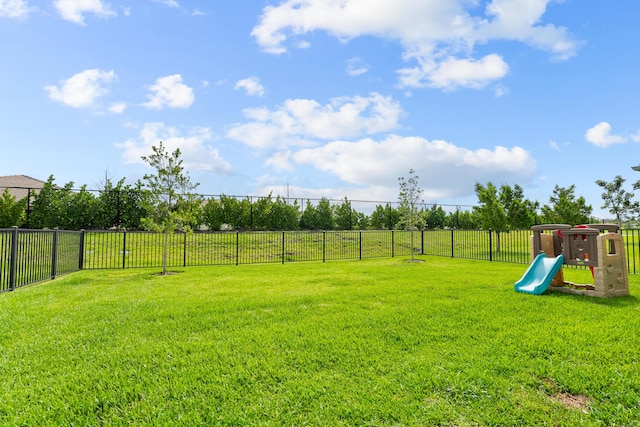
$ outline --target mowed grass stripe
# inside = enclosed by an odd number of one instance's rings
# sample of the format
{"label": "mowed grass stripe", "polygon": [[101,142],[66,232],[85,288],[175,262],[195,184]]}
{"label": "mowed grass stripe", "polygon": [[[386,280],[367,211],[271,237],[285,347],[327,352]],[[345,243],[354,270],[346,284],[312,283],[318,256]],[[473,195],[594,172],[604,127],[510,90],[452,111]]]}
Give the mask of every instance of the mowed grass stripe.
{"label": "mowed grass stripe", "polygon": [[[428,425],[634,425],[640,418],[640,336],[640,302],[635,296],[605,300],[560,294],[533,296],[513,292],[513,285],[527,266],[422,256],[423,263],[409,263],[400,258],[361,261],[187,268],[167,277],[157,276],[157,269],[78,272],[43,284],[0,295],[0,425]],[[590,280],[589,271],[566,270],[567,279],[580,283]],[[631,276],[631,295],[639,293],[640,277]]]}

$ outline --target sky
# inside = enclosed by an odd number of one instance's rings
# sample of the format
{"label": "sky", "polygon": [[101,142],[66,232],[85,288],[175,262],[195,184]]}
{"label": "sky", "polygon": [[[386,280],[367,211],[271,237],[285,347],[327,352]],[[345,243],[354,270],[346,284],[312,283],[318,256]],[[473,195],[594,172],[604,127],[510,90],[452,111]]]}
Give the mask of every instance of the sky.
{"label": "sky", "polygon": [[633,0],[393,0],[0,0],[0,175],[27,175],[44,181],[52,174],[56,183],[99,189],[107,178],[132,184],[153,170],[140,159],[161,141],[171,152],[179,147],[186,171],[202,195],[273,196],[397,202],[400,178],[415,170],[425,203],[448,207],[478,204],[474,184],[521,185],[525,198],[547,205],[555,187],[575,186],[575,197],[583,196],[599,218],[612,217],[603,208],[598,179],[612,182],[618,174],[625,178],[627,192],[640,175],[630,167],[640,164],[640,31],[637,25],[640,2]]}

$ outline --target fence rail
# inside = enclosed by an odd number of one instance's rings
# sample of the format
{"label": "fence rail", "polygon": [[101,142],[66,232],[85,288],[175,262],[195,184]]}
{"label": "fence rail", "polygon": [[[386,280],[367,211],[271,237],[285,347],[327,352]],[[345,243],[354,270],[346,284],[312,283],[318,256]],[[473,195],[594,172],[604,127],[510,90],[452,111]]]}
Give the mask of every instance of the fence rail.
{"label": "fence rail", "polygon": [[[525,264],[530,263],[530,230],[520,230],[504,232],[469,230],[381,231],[316,231],[180,233],[167,235],[142,232],[98,231],[26,230],[14,228],[0,230],[0,293],[81,269],[113,269],[155,267],[161,267],[164,243],[167,238],[167,266],[171,268],[193,266],[296,262],[303,261],[361,260],[366,258],[426,255]],[[640,268],[640,229],[627,229],[620,231],[624,236],[629,273],[637,275]]]}

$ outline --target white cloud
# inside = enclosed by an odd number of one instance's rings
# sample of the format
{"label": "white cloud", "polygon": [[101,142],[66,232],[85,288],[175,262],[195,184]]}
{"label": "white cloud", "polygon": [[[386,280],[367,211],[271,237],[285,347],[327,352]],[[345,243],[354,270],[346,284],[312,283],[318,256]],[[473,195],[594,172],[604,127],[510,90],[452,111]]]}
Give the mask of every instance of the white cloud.
{"label": "white cloud", "polygon": [[458,87],[462,87],[478,89],[484,87],[493,81],[503,78],[508,72],[509,67],[499,55],[490,54],[480,60],[468,59],[458,59],[450,57],[438,63],[424,63],[419,67],[399,70],[401,85],[405,87],[431,87],[452,90]]}
{"label": "white cloud", "polygon": [[509,93],[509,89],[503,85],[499,84],[497,85],[496,85],[494,89],[495,91],[495,96],[499,98],[505,96]]}
{"label": "white cloud", "polygon": [[298,41],[295,46],[299,49],[308,49],[311,47],[311,43],[310,43],[307,41]]}
{"label": "white cloud", "polygon": [[617,135],[611,135],[611,125],[607,122],[602,121],[593,127],[587,130],[585,134],[585,139],[592,144],[598,147],[605,148],[613,144],[622,143],[626,142],[627,138]]}
{"label": "white cloud", "polygon": [[577,43],[571,38],[566,29],[541,21],[551,0],[493,0],[478,14],[478,2],[471,0],[348,0],[287,0],[276,6],[265,6],[259,22],[251,33],[264,51],[279,54],[286,52],[288,47],[300,44],[304,35],[316,31],[323,31],[343,41],[365,35],[398,41],[404,48],[403,59],[418,65],[400,70],[400,85],[407,87],[433,87],[449,89],[455,86],[479,88],[506,75],[509,67],[498,54],[490,53],[479,59],[473,56],[475,46],[497,40],[514,40],[548,52],[556,59],[566,59],[575,54]]}
{"label": "white cloud", "polygon": [[240,141],[251,147],[264,149],[314,145],[314,140],[326,140],[355,137],[393,130],[399,128],[399,121],[402,111],[400,105],[391,98],[373,92],[367,97],[343,97],[332,99],[328,105],[322,105],[315,100],[303,99],[290,99],[277,108],[272,110],[265,108],[248,109],[243,112],[250,122],[233,126],[227,134],[229,138]]}
{"label": "white cloud", "polygon": [[193,89],[183,83],[181,74],[168,75],[170,76],[161,77],[156,80],[155,84],[150,87],[151,94],[148,95],[149,101],[141,105],[150,108],[157,109],[161,109],[166,106],[172,108],[188,108],[193,104],[195,97]]}
{"label": "white cloud", "polygon": [[494,18],[485,25],[479,28],[479,35],[488,39],[509,39],[522,41],[539,49],[550,52],[555,59],[560,60],[568,59],[575,54],[577,44],[570,36],[565,28],[555,26],[551,24],[542,25],[540,22],[548,4],[553,1],[563,1],[561,0],[493,0],[486,8],[486,15]]}
{"label": "white cloud", "polygon": [[640,142],[640,129],[634,134],[630,135],[630,138],[635,142]]}
{"label": "white cloud", "polygon": [[101,18],[108,18],[116,15],[116,13],[111,10],[100,0],[55,0],[54,5],[62,18],[71,22],[76,23],[81,25],[85,25],[84,14],[91,13]]}
{"label": "white cloud", "polygon": [[265,91],[264,87],[260,83],[259,78],[252,76],[253,77],[246,78],[238,81],[235,85],[235,89],[244,89],[247,95],[252,96],[256,96],[260,97],[264,96]]}
{"label": "white cloud", "polygon": [[397,193],[397,177],[406,175],[409,169],[413,168],[419,177],[426,194],[431,200],[468,194],[476,182],[520,182],[528,180],[535,176],[537,166],[536,162],[527,151],[519,147],[508,148],[499,146],[492,149],[469,150],[444,141],[431,141],[418,137],[405,137],[392,135],[383,140],[363,139],[355,142],[343,141],[333,141],[321,147],[304,149],[287,155],[288,161],[301,165],[310,165],[322,172],[330,173],[350,185],[368,189],[377,188],[380,193],[386,187],[387,197]]}
{"label": "white cloud", "polygon": [[108,90],[102,85],[112,82],[116,77],[114,71],[105,71],[97,69],[88,69],[74,75],[68,79],[60,81],[58,86],[54,85],[45,86],[44,88],[49,94],[49,98],[74,108],[85,108],[94,106],[95,102],[98,98],[107,94]]}
{"label": "white cloud", "polygon": [[125,102],[117,102],[112,104],[109,108],[109,112],[113,114],[123,114],[127,107],[127,103]]}
{"label": "white cloud", "polygon": [[269,158],[265,161],[265,165],[273,168],[278,171],[288,171],[290,172],[294,170],[294,166],[291,160],[292,151],[280,151],[275,153]]}
{"label": "white cloud", "polygon": [[13,18],[26,18],[31,11],[32,10],[29,6],[26,0],[0,0],[0,17]]}
{"label": "white cloud", "polygon": [[227,173],[231,171],[231,165],[221,157],[218,150],[206,144],[211,138],[210,129],[197,127],[190,130],[187,135],[182,135],[177,128],[169,127],[162,123],[155,122],[144,124],[137,138],[128,140],[122,143],[114,144],[123,150],[123,158],[126,163],[136,163],[145,164],[140,157],[152,154],[152,146],[157,146],[161,140],[169,153],[179,148],[185,169],[215,172],[220,173]]}
{"label": "white cloud", "polygon": [[180,6],[177,0],[152,0],[155,2],[160,3],[169,7],[177,8]]}
{"label": "white cloud", "polygon": [[365,64],[361,58],[357,57],[352,57],[347,62],[347,73],[349,76],[356,77],[365,74],[369,71],[369,66]]}

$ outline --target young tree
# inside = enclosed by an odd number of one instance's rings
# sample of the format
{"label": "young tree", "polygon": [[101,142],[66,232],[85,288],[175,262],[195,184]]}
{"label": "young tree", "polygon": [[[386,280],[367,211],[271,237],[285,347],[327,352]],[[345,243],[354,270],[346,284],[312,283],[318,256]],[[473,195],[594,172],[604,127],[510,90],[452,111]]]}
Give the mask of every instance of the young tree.
{"label": "young tree", "polygon": [[251,202],[248,197],[242,200],[222,194],[218,200],[211,198],[203,205],[201,215],[202,223],[212,230],[247,228],[251,228],[251,215],[252,209]]}
{"label": "young tree", "polygon": [[24,222],[26,215],[26,207],[27,197],[17,201],[15,197],[11,195],[8,188],[6,188],[0,197],[0,228],[6,228],[16,226],[21,226]]}
{"label": "young tree", "polygon": [[206,201],[206,202],[202,210],[202,222],[208,229],[213,230],[220,230],[223,224],[225,223],[224,220],[223,208],[221,202],[212,197]]}
{"label": "young tree", "polygon": [[474,206],[473,211],[477,214],[481,228],[497,230],[506,230],[508,227],[507,215],[504,207],[500,200],[497,187],[492,183],[488,182],[486,187],[479,183],[475,183],[475,191],[478,198],[479,206]]}
{"label": "young tree", "polygon": [[422,212],[424,219],[426,228],[431,229],[440,229],[444,228],[447,219],[447,215],[444,209],[436,204],[433,204],[431,208]]}
{"label": "young tree", "polygon": [[319,202],[316,208],[317,218],[318,224],[317,222],[318,229],[325,230],[333,230],[335,227],[335,219],[333,215],[333,212],[330,201],[325,196]]}
{"label": "young tree", "polygon": [[509,229],[507,214],[503,205],[500,201],[497,187],[489,181],[485,187],[478,183],[475,184],[475,191],[478,198],[479,205],[472,208],[477,217],[480,227],[488,230],[492,230],[496,232],[496,253],[501,250],[500,233]]}
{"label": "young tree", "polygon": [[447,218],[447,226],[451,228],[461,229],[468,230],[478,229],[479,227],[477,219],[478,216],[473,212],[468,210],[461,210],[458,206],[455,212],[451,212]]}
{"label": "young tree", "polygon": [[35,197],[32,206],[32,211],[29,218],[29,227],[36,228],[68,228],[70,223],[69,216],[68,207],[71,203],[71,189],[74,182],[69,182],[62,188],[57,187],[54,182],[54,176],[50,175],[47,181],[43,186]]}
{"label": "young tree", "polygon": [[[615,215],[618,225],[622,226],[623,222],[634,219],[640,215],[640,202],[636,201],[632,201],[634,194],[624,190],[623,184],[627,181],[618,174],[611,183],[603,180],[596,180],[595,183],[604,189],[602,196],[604,203],[601,207],[604,209],[608,208],[610,213]],[[636,190],[640,189],[640,180],[633,183],[633,189]]]}
{"label": "young tree", "polygon": [[265,230],[269,228],[269,219],[271,212],[273,202],[272,197],[271,191],[267,197],[259,197],[255,202],[251,203],[251,228]]}
{"label": "young tree", "polygon": [[318,215],[317,210],[310,200],[307,200],[306,205],[301,215],[300,222],[300,228],[307,230],[313,230],[318,229]]}
{"label": "young tree", "polygon": [[499,200],[504,208],[506,216],[507,224],[510,229],[527,229],[536,223],[536,213],[539,206],[539,202],[533,202],[524,198],[524,189],[516,183],[513,187],[505,184],[500,187]]}
{"label": "young tree", "polygon": [[189,175],[185,172],[180,158],[181,152],[177,149],[171,153],[167,152],[162,142],[157,146],[152,146],[153,153],[148,156],[142,156],[142,160],[155,169],[155,174],[145,174],[143,178],[145,180],[149,196],[149,201],[153,209],[148,217],[143,219],[143,223],[147,228],[165,234],[162,259],[163,269],[162,274],[167,275],[167,258],[169,234],[173,233],[177,230],[190,231],[189,227],[193,221],[193,211],[189,209],[191,204],[196,203],[201,204],[200,200],[191,193],[200,183],[191,183]]}
{"label": "young tree", "polygon": [[77,230],[82,229],[92,229],[96,228],[98,217],[98,205],[96,199],[92,193],[88,191],[86,185],[82,185],[79,192],[69,193],[68,204],[66,205],[67,215],[67,219],[66,228]]}
{"label": "young tree", "polygon": [[400,219],[400,216],[398,210],[393,208],[388,203],[384,206],[378,204],[375,209],[372,213],[370,217],[370,228],[378,230],[393,229]]}
{"label": "young tree", "polygon": [[353,210],[353,214],[354,228],[358,230],[365,230],[369,228],[370,228],[370,218],[366,215],[364,213]]}
{"label": "young tree", "polygon": [[112,228],[133,230],[142,228],[141,220],[147,216],[145,198],[146,193],[143,189],[143,183],[140,181],[136,182],[135,186],[125,185],[125,179],[123,178],[114,186],[111,180],[107,178],[97,198],[97,225],[101,228],[107,229]]}
{"label": "young tree", "polygon": [[413,169],[409,169],[409,179],[402,177],[398,178],[400,188],[398,200],[399,202],[399,209],[402,214],[402,222],[405,228],[410,231],[411,241],[411,251],[412,261],[415,261],[414,250],[414,232],[420,224],[420,216],[417,207],[422,198],[423,191],[419,186],[419,178]]}
{"label": "young tree", "polygon": [[138,230],[143,228],[142,222],[144,218],[148,216],[146,208],[149,204],[147,200],[148,193],[143,189],[144,185],[139,179],[133,186],[129,185],[121,186],[121,180],[118,184],[120,191],[120,201],[121,219],[119,226],[126,229]]}
{"label": "young tree", "polygon": [[288,203],[284,197],[278,196],[270,205],[270,209],[266,218],[266,228],[270,230],[295,230],[299,228],[300,218],[300,211],[297,200],[292,203]]}
{"label": "young tree", "polygon": [[341,203],[334,206],[334,215],[336,227],[339,230],[352,230],[354,227],[356,212],[352,210],[351,203],[346,196]]}
{"label": "young tree", "polygon": [[307,200],[305,208],[300,217],[300,228],[308,230],[332,230],[335,226],[335,221],[331,205],[329,199],[324,197],[319,201],[317,206],[312,205],[310,200]]}
{"label": "young tree", "polygon": [[591,206],[586,204],[584,197],[575,198],[575,185],[566,188],[556,185],[554,189],[553,194],[549,199],[551,206],[545,204],[542,208],[542,221],[549,223],[553,223],[575,225],[589,223],[592,210]]}
{"label": "young tree", "polygon": [[121,216],[121,195],[119,190],[115,188],[110,178],[106,177],[97,198],[97,207],[98,225],[100,228],[109,229],[113,227],[120,228]]}
{"label": "young tree", "polygon": [[47,180],[47,181],[35,196],[31,206],[31,211],[29,217],[29,222],[28,227],[36,229],[43,228],[53,228],[58,226],[58,224],[52,226],[53,217],[57,216],[56,195],[56,187],[54,183],[54,176],[50,175]]}
{"label": "young tree", "polygon": [[480,227],[492,230],[496,232],[496,250],[498,253],[501,249],[501,233],[516,229],[525,229],[530,227],[535,224],[538,206],[538,202],[533,202],[524,198],[524,192],[521,186],[516,184],[512,187],[504,183],[499,189],[490,182],[485,187],[478,183],[476,183],[475,189],[480,206],[472,208],[474,213],[479,222]]}

